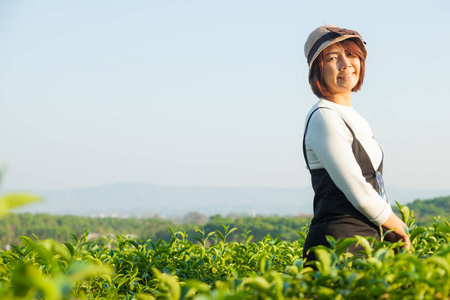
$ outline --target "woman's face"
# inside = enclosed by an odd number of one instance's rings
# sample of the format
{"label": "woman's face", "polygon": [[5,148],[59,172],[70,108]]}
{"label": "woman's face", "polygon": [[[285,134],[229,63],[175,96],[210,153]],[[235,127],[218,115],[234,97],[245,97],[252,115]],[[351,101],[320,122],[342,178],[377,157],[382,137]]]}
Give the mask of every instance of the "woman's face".
{"label": "woman's face", "polygon": [[350,96],[352,90],[358,82],[360,73],[360,61],[358,57],[338,45],[333,44],[323,50],[323,66],[322,73],[323,79],[329,91],[335,96]]}

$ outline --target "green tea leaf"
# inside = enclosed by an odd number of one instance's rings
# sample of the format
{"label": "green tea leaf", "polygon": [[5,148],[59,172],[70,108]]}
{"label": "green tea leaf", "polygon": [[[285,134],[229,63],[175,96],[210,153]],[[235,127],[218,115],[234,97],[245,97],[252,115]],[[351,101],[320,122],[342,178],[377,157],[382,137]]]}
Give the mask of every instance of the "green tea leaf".
{"label": "green tea leaf", "polygon": [[318,265],[319,269],[320,272],[324,275],[328,275],[330,270],[331,261],[331,257],[329,252],[324,249],[319,248],[315,248],[314,251],[316,256],[319,263]]}
{"label": "green tea leaf", "polygon": [[252,277],[254,278],[250,278],[244,279],[243,284],[244,285],[249,286],[256,289],[263,291],[267,290],[269,289],[271,285],[270,284],[265,278],[261,277]]}
{"label": "green tea leaf", "polygon": [[74,256],[75,250],[74,246],[72,244],[68,243],[64,243],[65,246],[67,247],[71,254],[71,256]]}
{"label": "green tea leaf", "polygon": [[410,241],[413,242],[417,237],[418,236],[421,234],[422,234],[427,230],[423,227],[418,227],[413,229],[410,235]]}
{"label": "green tea leaf", "polygon": [[0,216],[2,216],[7,213],[12,209],[29,203],[36,202],[42,200],[38,197],[33,195],[25,194],[7,194],[9,195],[5,195],[0,198]]}
{"label": "green tea leaf", "polygon": [[348,247],[357,242],[357,239],[355,238],[347,238],[342,240],[341,240],[337,243],[336,248],[336,253],[337,255],[341,255],[344,251],[348,249]]}

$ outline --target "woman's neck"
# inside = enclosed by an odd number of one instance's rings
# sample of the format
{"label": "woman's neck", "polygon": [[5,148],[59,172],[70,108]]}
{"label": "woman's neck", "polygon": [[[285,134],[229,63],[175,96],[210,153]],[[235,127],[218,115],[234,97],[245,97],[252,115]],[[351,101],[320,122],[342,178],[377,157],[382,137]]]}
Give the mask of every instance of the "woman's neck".
{"label": "woman's neck", "polygon": [[351,107],[351,95],[350,93],[346,94],[348,93],[344,94],[332,94],[332,96],[326,100],[330,101],[334,103],[346,106]]}

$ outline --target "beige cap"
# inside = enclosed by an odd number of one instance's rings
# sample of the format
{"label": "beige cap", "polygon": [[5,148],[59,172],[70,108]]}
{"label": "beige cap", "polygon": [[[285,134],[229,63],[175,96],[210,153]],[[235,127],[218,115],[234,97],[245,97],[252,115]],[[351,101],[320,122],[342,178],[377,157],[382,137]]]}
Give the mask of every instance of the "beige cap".
{"label": "beige cap", "polygon": [[330,45],[341,41],[346,39],[353,38],[358,45],[361,49],[365,58],[367,55],[367,51],[365,47],[365,43],[359,33],[355,31],[337,27],[338,26],[332,25],[326,25],[318,28],[313,31],[309,36],[305,44],[304,50],[308,65],[310,71],[312,64],[321,51],[326,47]]}

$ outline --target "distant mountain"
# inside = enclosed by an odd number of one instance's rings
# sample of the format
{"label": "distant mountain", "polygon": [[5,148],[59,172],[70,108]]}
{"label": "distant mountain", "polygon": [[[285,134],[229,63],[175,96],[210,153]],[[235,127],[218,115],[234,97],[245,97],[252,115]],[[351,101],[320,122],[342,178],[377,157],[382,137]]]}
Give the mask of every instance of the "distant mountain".
{"label": "distant mountain", "polygon": [[[31,190],[25,191],[41,196],[44,202],[29,205],[15,211],[18,212],[45,213],[61,215],[96,216],[103,215],[107,216],[116,215],[120,217],[143,216],[152,216],[157,215],[164,217],[182,216],[190,212],[197,212],[209,216],[217,214],[226,215],[234,213],[252,215],[278,215],[283,216],[305,214],[312,214],[312,206],[313,192],[310,187],[302,188],[273,188],[257,187],[253,188],[241,187],[173,187],[136,183],[120,183],[95,187],[55,190]],[[391,204],[395,205],[395,200],[403,204],[419,199],[450,195],[450,190],[428,190],[400,189],[392,188],[388,191]]]}
{"label": "distant mountain", "polygon": [[208,216],[218,214],[225,215],[233,213],[267,215],[274,214],[285,215],[312,214],[312,190],[308,188],[301,189],[291,188],[245,188],[223,187],[170,187],[136,183],[120,183],[109,185],[86,188],[55,190],[33,190],[27,191],[41,196],[44,201],[16,210],[18,212],[46,213],[62,215],[97,216],[101,214],[108,216],[113,215],[124,216],[150,216],[157,215],[165,217],[180,216],[195,211]]}

